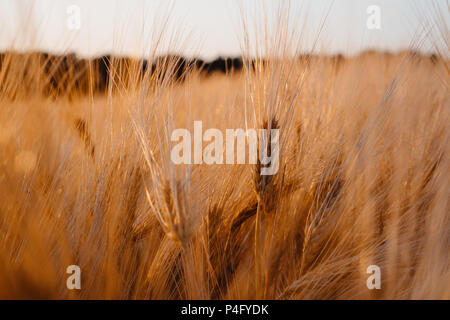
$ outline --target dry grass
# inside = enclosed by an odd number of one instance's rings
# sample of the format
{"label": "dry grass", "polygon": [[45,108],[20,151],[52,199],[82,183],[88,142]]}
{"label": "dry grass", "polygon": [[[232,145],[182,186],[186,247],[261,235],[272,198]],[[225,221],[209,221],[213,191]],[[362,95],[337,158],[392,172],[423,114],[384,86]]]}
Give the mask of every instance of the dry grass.
{"label": "dry grass", "polygon": [[[181,84],[170,79],[170,67],[175,61],[165,61],[165,72],[141,75],[137,73],[139,62],[113,67],[107,92],[103,95],[94,95],[95,78],[85,84],[90,94],[64,94],[61,90],[70,86],[78,75],[73,68],[57,78],[64,83],[52,84],[53,96],[43,94],[50,81],[43,57],[38,54],[6,55],[0,69],[0,298],[237,299],[386,299],[450,299],[449,129],[448,61],[405,53],[392,55],[371,52],[348,60],[319,57],[282,57],[255,60],[241,73],[204,78],[194,71]],[[280,128],[280,170],[274,177],[260,176],[261,165],[213,165],[175,166],[170,160],[170,133],[175,128],[191,128],[194,120],[202,120],[204,128]],[[66,266],[78,264],[82,271],[82,290],[72,291],[66,289]],[[382,269],[382,290],[369,291],[366,287],[366,268],[374,263]]]}

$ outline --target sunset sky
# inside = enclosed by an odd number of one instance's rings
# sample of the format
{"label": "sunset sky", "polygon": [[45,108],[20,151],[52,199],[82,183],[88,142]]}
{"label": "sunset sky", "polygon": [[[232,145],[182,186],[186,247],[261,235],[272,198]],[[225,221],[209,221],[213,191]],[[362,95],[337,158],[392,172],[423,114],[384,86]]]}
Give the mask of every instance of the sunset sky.
{"label": "sunset sky", "polygon": [[[122,54],[145,55],[152,43],[151,34],[156,34],[154,26],[156,21],[163,21],[170,10],[170,23],[166,34],[174,37],[170,45],[172,50],[209,59],[221,55],[239,55],[242,32],[240,26],[241,8],[250,16],[250,22],[265,2],[269,13],[273,13],[276,1],[246,0],[178,0],[172,1],[148,0],[3,0],[0,3],[0,48],[4,50],[13,47],[18,50],[29,49],[63,52],[74,51],[81,55],[96,55],[112,51]],[[450,21],[446,0],[413,1],[409,0],[292,0],[290,9],[293,27],[301,29],[302,39],[301,49],[307,51],[311,48],[323,20],[327,17],[324,29],[320,35],[316,50],[322,52],[339,52],[352,54],[365,49],[396,50],[407,49],[413,44],[427,51],[431,43],[420,41],[423,32],[422,25],[433,11],[433,5],[439,6],[446,22]],[[370,5],[378,5],[381,10],[381,29],[369,30],[366,25],[369,15],[366,11]],[[69,30],[67,23],[70,16],[66,9],[73,5],[79,6],[81,15],[81,24],[79,30]],[[163,47],[169,45],[168,40]]]}

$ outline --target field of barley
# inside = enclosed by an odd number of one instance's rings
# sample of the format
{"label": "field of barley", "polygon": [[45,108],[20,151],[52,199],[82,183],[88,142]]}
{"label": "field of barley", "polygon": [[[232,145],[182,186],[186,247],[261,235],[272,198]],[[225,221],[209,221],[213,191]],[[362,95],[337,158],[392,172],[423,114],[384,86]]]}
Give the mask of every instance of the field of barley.
{"label": "field of barley", "polygon": [[[304,55],[269,55],[243,59],[243,70],[205,74],[195,65],[185,67],[182,79],[175,77],[180,58],[169,56],[144,73],[141,60],[110,58],[105,90],[98,90],[99,73],[94,62],[77,67],[39,53],[4,53],[0,60],[0,274],[0,298],[7,299],[450,299],[450,160],[450,126],[449,63],[444,54],[429,56],[410,51],[388,54],[369,51],[353,57]],[[280,130],[280,166],[276,176],[260,176],[261,165],[175,165],[171,160],[171,132],[178,127],[192,130],[194,121],[202,121],[204,129],[266,128]],[[81,270],[81,290],[68,290],[66,268],[76,264]],[[368,267],[375,265],[381,269],[381,289],[368,290]],[[448,41],[448,31],[441,34]]]}

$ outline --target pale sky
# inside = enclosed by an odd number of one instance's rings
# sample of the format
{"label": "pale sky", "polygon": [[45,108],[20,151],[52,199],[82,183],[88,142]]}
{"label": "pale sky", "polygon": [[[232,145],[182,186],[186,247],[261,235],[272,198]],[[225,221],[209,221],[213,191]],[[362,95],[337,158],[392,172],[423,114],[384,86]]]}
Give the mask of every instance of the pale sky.
{"label": "pale sky", "polygon": [[[77,0],[0,0],[0,50],[14,48],[18,50],[29,49],[57,52],[75,52],[83,56],[104,54],[110,51],[121,54],[144,54],[155,42],[155,35],[159,34],[158,27],[170,11],[167,36],[173,36],[170,48],[178,53],[210,59],[220,56],[239,55],[242,36],[241,19],[241,7],[249,16],[250,25],[263,3],[267,4],[267,12],[271,15],[278,0]],[[450,19],[448,0],[291,0],[291,24],[302,35],[301,50],[309,51],[318,33],[322,22],[327,16],[324,28],[317,43],[316,51],[348,53],[352,54],[365,49],[375,49],[396,51],[419,45],[422,50],[428,50],[430,42],[421,44],[420,40],[424,34],[422,24],[430,21],[433,11],[433,5],[437,5],[448,29]],[[366,11],[372,4],[380,7],[381,29],[368,29],[367,24],[370,15]],[[66,11],[74,5],[80,8],[80,29],[70,30],[68,24],[75,15]],[[166,40],[160,50],[165,51],[164,46],[169,46]],[[289,0],[280,0],[286,4]]]}

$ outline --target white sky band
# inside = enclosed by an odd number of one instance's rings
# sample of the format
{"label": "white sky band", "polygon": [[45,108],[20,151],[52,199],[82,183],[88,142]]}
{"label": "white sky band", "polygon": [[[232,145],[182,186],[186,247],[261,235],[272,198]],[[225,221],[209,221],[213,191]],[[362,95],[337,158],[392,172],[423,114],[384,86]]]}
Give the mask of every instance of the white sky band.
{"label": "white sky band", "polygon": [[[31,49],[58,53],[74,52],[83,56],[101,55],[109,53],[132,56],[139,55],[146,55],[146,48],[151,47],[153,26],[165,15],[165,8],[169,6],[167,0],[17,0],[1,0],[0,5],[0,50],[10,49],[13,44],[16,50]],[[433,5],[437,4],[444,19],[449,22],[450,16],[445,0],[430,1],[416,0],[357,0],[335,1],[327,15],[332,0],[291,0],[291,12],[301,12],[292,14],[293,24],[302,34],[302,49],[307,52],[313,47],[325,16],[327,17],[316,47],[315,53],[332,53],[355,54],[363,50],[370,49],[394,51],[409,49],[417,34],[431,19]],[[275,0],[173,0],[172,10],[170,16],[171,24],[167,28],[167,36],[181,29],[186,36],[186,45],[179,48],[170,48],[183,55],[211,59],[221,55],[226,56],[241,55],[242,28],[240,26],[240,16],[239,1],[249,14],[249,26],[254,25],[253,16],[257,16],[262,3],[267,3],[269,15],[274,12]],[[366,10],[374,5],[380,7],[381,29],[367,29],[367,22],[371,15]],[[67,24],[71,21],[74,10],[67,10],[72,6],[79,6],[81,15],[80,28],[68,28]],[[434,50],[431,41],[426,42],[419,49],[426,51]],[[35,39],[34,43],[28,43],[29,38]],[[163,45],[162,51],[168,48]]]}

